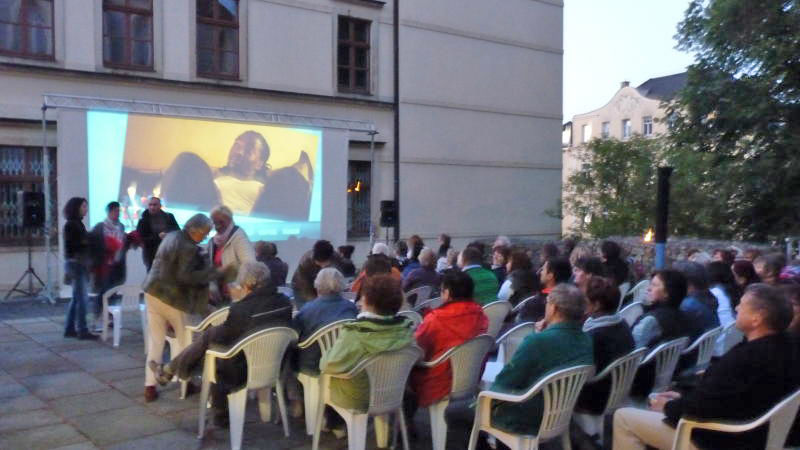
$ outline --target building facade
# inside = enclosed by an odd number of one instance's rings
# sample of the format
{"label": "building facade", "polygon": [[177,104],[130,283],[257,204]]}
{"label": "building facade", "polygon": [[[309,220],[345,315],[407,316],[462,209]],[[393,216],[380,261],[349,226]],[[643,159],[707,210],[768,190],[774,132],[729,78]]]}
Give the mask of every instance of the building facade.
{"label": "building facade", "polygon": [[[367,137],[355,134],[349,138],[348,197],[348,240],[357,246],[356,261],[365,257],[371,227],[380,238],[387,231],[378,227],[379,201],[393,199],[393,97],[393,6],[392,1],[354,0],[10,0],[0,16],[0,270],[0,285],[11,284],[25,267],[27,232],[17,225],[16,190],[41,190],[41,96],[46,93],[264,111],[370,121],[377,126],[375,161],[372,165]],[[399,41],[400,77],[400,217],[402,237],[417,233],[434,245],[439,232],[453,235],[457,246],[474,239],[501,234],[523,237],[551,237],[559,234],[559,223],[543,213],[560,195],[561,165],[557,139],[561,116],[563,2],[559,0],[508,0],[501,3],[478,0],[408,0],[400,4]],[[58,158],[59,111],[48,111],[46,141],[58,164],[53,170],[55,199],[71,197],[60,187],[87,176],[86,167],[74,167]],[[34,267],[42,274],[44,262],[40,231],[33,230]],[[129,257],[129,266],[140,262],[138,253]]]}

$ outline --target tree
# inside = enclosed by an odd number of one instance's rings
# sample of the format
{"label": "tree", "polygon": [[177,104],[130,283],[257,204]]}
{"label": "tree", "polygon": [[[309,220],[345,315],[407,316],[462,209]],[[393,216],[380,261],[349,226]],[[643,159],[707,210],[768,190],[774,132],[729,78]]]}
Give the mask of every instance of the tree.
{"label": "tree", "polygon": [[681,160],[698,159],[693,176],[700,176],[696,189],[713,202],[699,206],[697,213],[714,216],[710,221],[720,223],[719,237],[764,240],[800,232],[800,155],[796,154],[800,146],[800,12],[800,2],[792,0],[693,0],[678,28],[678,49],[696,53],[695,63],[689,67],[687,85],[667,110],[673,124],[669,140],[670,152]]}

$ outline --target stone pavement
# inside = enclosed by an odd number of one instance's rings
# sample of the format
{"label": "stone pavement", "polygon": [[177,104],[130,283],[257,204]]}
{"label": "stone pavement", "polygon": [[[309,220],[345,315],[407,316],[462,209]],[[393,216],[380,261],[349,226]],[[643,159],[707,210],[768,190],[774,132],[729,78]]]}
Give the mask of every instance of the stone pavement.
{"label": "stone pavement", "polygon": [[[230,449],[228,431],[210,426],[203,441],[196,439],[198,404],[197,396],[179,401],[177,385],[169,385],[160,389],[160,399],[148,404],[143,401],[143,383],[145,357],[138,313],[125,315],[120,348],[112,348],[110,333],[108,343],[63,338],[64,304],[52,306],[16,302],[0,303],[0,449],[116,449]],[[259,422],[256,402],[249,401],[242,448],[281,449],[311,449],[311,438],[305,435],[303,419],[291,419],[291,438],[284,438],[280,425]],[[448,449],[465,449],[473,414],[467,407],[457,408],[449,416]],[[431,448],[427,411],[420,410],[413,421],[419,437],[411,442],[413,448]],[[346,449],[347,439],[336,440],[330,433],[323,433],[321,449]],[[374,434],[370,432],[367,448],[375,448]]]}

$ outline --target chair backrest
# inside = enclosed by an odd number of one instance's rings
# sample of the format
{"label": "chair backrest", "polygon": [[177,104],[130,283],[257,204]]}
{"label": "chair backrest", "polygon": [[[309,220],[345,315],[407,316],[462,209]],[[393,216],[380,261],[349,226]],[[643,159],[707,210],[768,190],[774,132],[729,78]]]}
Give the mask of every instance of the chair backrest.
{"label": "chair backrest", "polygon": [[617,310],[618,311],[621,309],[624,302],[624,299],[630,289],[630,282],[626,281],[619,285],[618,290],[619,288],[620,295]]}
{"label": "chair backrest", "polygon": [[441,297],[435,297],[422,302],[418,302],[414,305],[413,310],[419,312],[426,308],[434,309],[440,307],[443,303]]}
{"label": "chair backrest", "polygon": [[415,329],[423,322],[423,318],[420,314],[415,311],[408,310],[398,312],[398,315],[405,317],[412,321]]}
{"label": "chair backrest", "polygon": [[243,351],[247,362],[247,389],[258,389],[274,385],[280,375],[283,358],[288,346],[297,341],[298,337],[296,331],[287,327],[276,327],[260,330],[252,333],[237,343],[231,351]]}
{"label": "chair backrest", "polygon": [[640,302],[643,304],[647,304],[647,296],[648,290],[650,283],[650,279],[645,279],[638,282],[628,293],[632,298],[631,302]]}
{"label": "chair backrest", "polygon": [[505,319],[512,309],[512,303],[501,300],[499,301],[492,302],[483,306],[483,310],[489,321],[488,329],[486,333],[494,338],[496,338],[502,328]]}
{"label": "chair backrest", "polygon": [[513,307],[512,312],[513,314],[517,314],[523,309],[525,304],[530,301],[532,300],[537,296],[533,295],[522,300]]}
{"label": "chair backrest", "polygon": [[629,326],[633,326],[637,319],[642,315],[644,311],[644,305],[640,302],[635,302],[628,305],[621,309],[618,313],[625,321]]}
{"label": "chair backrest", "polygon": [[432,291],[432,286],[420,286],[405,293],[405,296],[409,304],[414,305],[425,301],[429,299]]}
{"label": "chair backrest", "polygon": [[119,304],[121,311],[139,311],[140,302],[143,291],[140,285],[126,284],[112,287],[103,294],[102,301],[104,305],[108,305],[110,297],[117,295],[121,295],[121,300]]}
{"label": "chair backrest", "polygon": [[481,378],[483,366],[487,354],[492,348],[494,344],[494,337],[487,334],[482,334],[454,348],[449,358],[452,372],[452,381],[450,395],[450,400],[457,400],[473,396],[478,389]]}
{"label": "chair backrest", "polygon": [[319,347],[321,355],[322,357],[334,344],[339,336],[343,326],[346,324],[354,321],[354,319],[344,319],[338,321],[332,322],[320,328],[310,336],[298,344],[298,348],[306,348],[316,343]]}
{"label": "chair backrest", "polygon": [[203,330],[211,326],[216,326],[220,325],[225,322],[229,314],[230,306],[226,306],[215,311],[211,313],[207,316],[198,324],[196,328],[200,330]]}
{"label": "chair backrest", "polygon": [[654,379],[653,392],[662,392],[668,390],[680,357],[681,351],[688,345],[689,337],[684,337],[660,344],[647,355],[641,363],[646,364],[655,359],[655,374]]}
{"label": "chair backrest", "polygon": [[738,344],[744,339],[744,335],[739,329],[735,327],[735,321],[725,327],[722,331],[723,336],[723,342],[721,348],[721,353],[719,356],[728,352],[732,348]]}
{"label": "chair backrest", "polygon": [[352,301],[350,302],[355,301],[357,297],[357,293],[356,292],[348,291],[343,291],[342,293],[341,291],[341,296],[346,299]]}
{"label": "chair backrest", "polygon": [[370,398],[368,411],[369,415],[380,415],[393,412],[402,407],[403,396],[405,391],[410,371],[423,354],[422,350],[414,344],[399,350],[379,353],[371,357],[364,362],[363,367],[369,378]]}
{"label": "chair backrest", "polygon": [[512,328],[499,337],[496,342],[499,347],[502,348],[503,357],[501,362],[505,365],[509,362],[524,338],[535,331],[535,326],[534,322],[524,322]]}
{"label": "chair backrest", "polygon": [[291,299],[294,298],[294,292],[292,288],[288,286],[279,286],[278,288],[277,286],[277,291],[282,294]]}
{"label": "chair backrest", "polygon": [[599,374],[594,377],[590,382],[593,383],[610,377],[611,387],[603,414],[609,414],[621,406],[628,397],[638,368],[647,352],[647,348],[639,348],[628,354],[617,359],[611,363]]}
{"label": "chair backrest", "polygon": [[536,386],[541,386],[543,397],[543,406],[542,421],[537,435],[540,440],[545,440],[561,435],[568,429],[576,402],[583,386],[594,371],[594,365],[581,365],[557,371],[547,376],[538,382]]}
{"label": "chair backrest", "polygon": [[696,367],[703,367],[710,363],[715,347],[716,342],[722,332],[722,327],[716,327],[706,332],[700,336],[688,347],[682,351],[682,354],[687,354],[697,349]]}

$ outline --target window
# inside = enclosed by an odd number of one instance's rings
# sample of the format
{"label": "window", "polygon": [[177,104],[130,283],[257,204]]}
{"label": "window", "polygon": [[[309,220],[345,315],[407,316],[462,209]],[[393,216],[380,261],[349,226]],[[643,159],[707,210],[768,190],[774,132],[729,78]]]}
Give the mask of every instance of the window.
{"label": "window", "polygon": [[217,78],[238,79],[239,73],[239,43],[238,0],[197,0],[197,74],[203,76]]}
{"label": "window", "polygon": [[626,139],[630,138],[631,134],[631,123],[630,119],[623,119],[622,122],[622,139]]}
{"label": "window", "polygon": [[582,143],[588,143],[591,138],[592,132],[592,128],[590,124],[586,124],[582,125]]}
{"label": "window", "polygon": [[601,136],[604,140],[605,139],[609,138],[610,134],[610,122],[603,122],[601,125]]}
{"label": "window", "polygon": [[[17,191],[43,191],[43,170],[42,151],[41,147],[0,146],[0,243],[14,245],[27,245],[27,231],[19,225],[17,211]],[[50,154],[50,172],[51,198],[56,199],[56,148],[49,148]],[[58,212],[56,202],[52,202],[51,217],[53,230],[57,229]],[[37,241],[43,238],[43,229],[32,230],[31,236]]]}
{"label": "window", "polygon": [[348,168],[347,203],[348,207],[347,212],[347,223],[348,237],[361,236],[369,235],[370,230],[371,216],[370,206],[371,202],[370,194],[371,178],[371,166],[370,162],[360,161],[349,161]]}
{"label": "window", "polygon": [[370,39],[369,41],[370,27],[370,22],[349,17],[339,17],[338,30],[337,69],[338,89],[342,92],[369,93]]}
{"label": "window", "polygon": [[0,54],[40,59],[53,59],[53,0],[0,0]]}
{"label": "window", "polygon": [[105,66],[148,70],[153,68],[153,15],[152,0],[103,0],[103,57]]}
{"label": "window", "polygon": [[651,136],[653,132],[653,120],[651,116],[646,116],[644,117],[643,118],[643,127],[642,132],[643,136]]}

